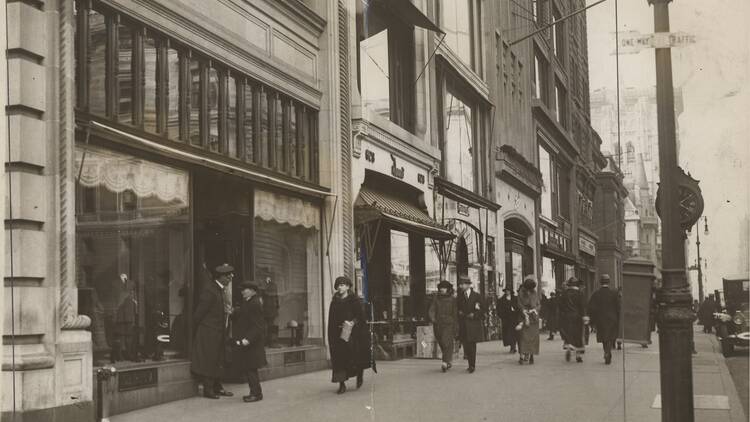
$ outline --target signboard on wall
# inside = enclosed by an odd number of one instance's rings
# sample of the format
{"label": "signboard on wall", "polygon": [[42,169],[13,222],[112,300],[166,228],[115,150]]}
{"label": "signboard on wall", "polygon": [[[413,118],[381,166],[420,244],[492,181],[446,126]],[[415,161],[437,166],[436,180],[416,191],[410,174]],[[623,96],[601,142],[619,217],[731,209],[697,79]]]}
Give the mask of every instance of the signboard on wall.
{"label": "signboard on wall", "polygon": [[580,233],[579,234],[579,250],[587,254],[592,256],[596,256],[596,244],[594,240]]}
{"label": "signboard on wall", "polygon": [[624,341],[633,343],[646,344],[650,343],[651,327],[652,288],[653,282],[653,274],[641,274],[629,272],[623,272],[622,293],[621,301],[623,321],[621,321],[621,331]]}

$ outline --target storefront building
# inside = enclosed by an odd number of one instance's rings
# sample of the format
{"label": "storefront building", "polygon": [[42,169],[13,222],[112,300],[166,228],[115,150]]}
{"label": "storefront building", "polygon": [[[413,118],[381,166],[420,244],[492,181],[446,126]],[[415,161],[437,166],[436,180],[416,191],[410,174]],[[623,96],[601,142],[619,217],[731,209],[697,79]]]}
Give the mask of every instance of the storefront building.
{"label": "storefront building", "polygon": [[618,287],[622,286],[622,274],[623,262],[627,258],[625,242],[625,203],[628,198],[628,192],[623,185],[623,174],[611,156],[606,159],[607,165],[597,176],[597,186],[595,202],[594,226],[599,238],[598,242],[597,267],[599,274],[609,274],[614,286]]}
{"label": "storefront building", "polygon": [[[269,366],[260,375],[266,379],[326,368],[325,308],[330,300],[332,276],[346,274],[342,251],[346,220],[332,212],[338,197],[343,195],[338,112],[341,86],[324,77],[338,58],[337,27],[326,20],[338,17],[338,5],[325,2],[160,2],[70,0],[38,9],[21,2],[13,6],[16,56],[10,64],[19,85],[9,104],[13,121],[10,164],[17,188],[11,202],[17,212],[6,225],[16,245],[6,256],[6,291],[18,300],[13,312],[6,308],[5,323],[13,328],[13,337],[4,336],[3,391],[15,382],[15,395],[3,394],[3,412],[29,413],[44,420],[93,420],[98,406],[107,401],[110,415],[194,395],[197,387],[190,373],[194,309],[202,287],[213,282],[212,268],[227,262],[235,268],[235,281],[253,280],[260,285],[267,308]],[[117,375],[99,384],[98,368],[114,366]]]}

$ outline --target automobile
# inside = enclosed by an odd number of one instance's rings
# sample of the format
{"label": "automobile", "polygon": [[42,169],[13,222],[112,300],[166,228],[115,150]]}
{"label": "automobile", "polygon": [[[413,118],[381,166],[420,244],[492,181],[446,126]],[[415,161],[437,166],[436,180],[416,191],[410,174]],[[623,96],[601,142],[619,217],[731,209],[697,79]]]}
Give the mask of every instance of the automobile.
{"label": "automobile", "polygon": [[726,357],[732,354],[736,346],[750,347],[750,275],[747,274],[723,277],[724,305],[721,312],[714,313],[715,321],[716,335],[721,345],[722,354]]}

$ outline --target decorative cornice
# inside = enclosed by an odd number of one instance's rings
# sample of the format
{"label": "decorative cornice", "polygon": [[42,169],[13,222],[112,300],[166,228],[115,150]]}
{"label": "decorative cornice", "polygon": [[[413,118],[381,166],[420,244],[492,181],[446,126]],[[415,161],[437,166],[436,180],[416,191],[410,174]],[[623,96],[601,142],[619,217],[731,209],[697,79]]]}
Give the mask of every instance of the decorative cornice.
{"label": "decorative cornice", "polygon": [[423,144],[416,136],[410,134],[405,136],[409,140],[403,139],[384,129],[364,117],[359,117],[352,120],[352,130],[355,138],[353,151],[356,151],[357,158],[361,155],[361,140],[365,139],[383,148],[401,158],[428,169],[434,167],[436,162],[441,160],[441,151],[434,147]]}
{"label": "decorative cornice", "polygon": [[511,145],[506,144],[501,146],[497,150],[499,153],[497,159],[501,162],[502,166],[500,170],[496,175],[502,179],[504,174],[512,177],[524,185],[526,189],[538,194],[541,192],[542,180],[542,176],[540,171]]}
{"label": "decorative cornice", "polygon": [[269,0],[264,2],[298,23],[306,26],[308,30],[320,36],[323,32],[327,23],[325,19],[299,0]]}
{"label": "decorative cornice", "polygon": [[444,43],[440,43],[440,38],[436,33],[434,36],[435,45],[440,44],[436,52],[451,69],[453,73],[460,78],[472,88],[478,94],[481,99],[490,104],[492,104],[490,97],[490,92],[489,85],[474,71],[465,63],[448,47]]}

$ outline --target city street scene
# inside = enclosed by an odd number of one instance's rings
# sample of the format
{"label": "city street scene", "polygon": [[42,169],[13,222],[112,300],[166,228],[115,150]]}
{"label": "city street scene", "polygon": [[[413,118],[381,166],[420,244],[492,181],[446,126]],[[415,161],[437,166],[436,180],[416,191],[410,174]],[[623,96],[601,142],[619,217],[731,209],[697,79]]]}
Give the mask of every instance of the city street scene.
{"label": "city street scene", "polygon": [[741,0],[105,0],[3,0],[0,37],[0,127],[4,232],[0,238],[5,286],[0,290],[1,347],[0,422],[271,421],[663,421],[748,421],[750,367],[750,29],[750,2]]}

